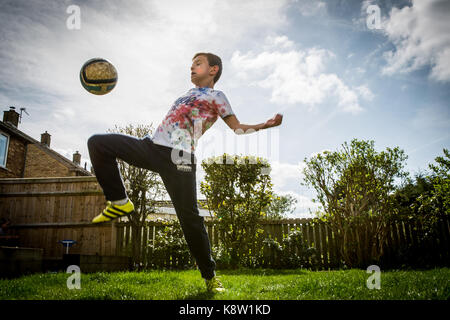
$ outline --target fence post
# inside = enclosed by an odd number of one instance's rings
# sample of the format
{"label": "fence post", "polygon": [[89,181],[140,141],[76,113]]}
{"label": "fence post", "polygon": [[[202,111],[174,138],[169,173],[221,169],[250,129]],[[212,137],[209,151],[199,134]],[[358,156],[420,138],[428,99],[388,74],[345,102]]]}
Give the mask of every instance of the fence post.
{"label": "fence post", "polygon": [[141,259],[141,263],[142,263],[144,267],[147,267],[148,246],[148,229],[149,227],[147,223],[144,223],[143,227],[142,225],[143,230],[142,235]]}
{"label": "fence post", "polygon": [[275,220],[272,224],[274,232],[275,238],[280,244],[283,238],[283,234],[282,230],[283,226],[282,222],[280,225],[279,223],[275,224],[276,221]]}
{"label": "fence post", "polygon": [[392,262],[393,263],[397,263],[398,259],[398,255],[396,253],[399,251],[393,248],[400,248],[399,233],[398,235],[397,221],[392,221],[391,224],[392,235],[393,243],[392,258],[391,256]]}
{"label": "fence post", "polygon": [[116,246],[115,255],[120,255],[122,254],[123,242],[123,227],[121,227],[121,223],[119,222],[120,223],[115,223],[116,235]]}
{"label": "fence post", "polygon": [[405,220],[404,222],[405,236],[406,240],[406,244],[407,250],[411,250],[410,249],[413,245],[413,238],[411,228],[412,230],[410,221]]}
{"label": "fence post", "polygon": [[320,227],[321,241],[322,245],[323,265],[325,269],[329,268],[329,258],[328,260],[329,254],[327,242],[326,227],[324,223],[320,223],[319,225]]}
{"label": "fence post", "polygon": [[327,226],[329,242],[330,258],[331,256],[332,267],[338,267],[340,263],[339,256],[339,248],[337,242],[336,235],[331,226]]}
{"label": "fence post", "polygon": [[406,243],[407,243],[406,237],[404,229],[404,224],[402,220],[398,220],[397,223],[397,225],[399,233],[399,249],[400,249],[404,248]]}

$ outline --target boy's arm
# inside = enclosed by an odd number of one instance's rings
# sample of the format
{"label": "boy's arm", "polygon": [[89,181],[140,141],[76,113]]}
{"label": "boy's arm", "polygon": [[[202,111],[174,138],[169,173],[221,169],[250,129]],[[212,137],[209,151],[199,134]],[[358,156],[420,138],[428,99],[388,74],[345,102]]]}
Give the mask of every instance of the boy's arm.
{"label": "boy's arm", "polygon": [[259,130],[277,126],[281,124],[283,115],[281,114],[276,114],[275,116],[263,123],[252,125],[243,124],[239,122],[235,115],[227,116],[229,117],[224,118],[224,122],[237,134],[246,134],[255,132]]}

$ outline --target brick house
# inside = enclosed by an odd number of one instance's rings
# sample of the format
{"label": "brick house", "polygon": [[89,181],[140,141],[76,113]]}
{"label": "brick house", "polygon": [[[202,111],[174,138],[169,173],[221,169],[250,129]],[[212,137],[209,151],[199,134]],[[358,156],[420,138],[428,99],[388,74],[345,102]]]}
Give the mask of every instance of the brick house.
{"label": "brick house", "polygon": [[80,166],[81,156],[77,151],[73,156],[73,160],[71,161],[50,148],[51,135],[46,132],[41,135],[41,141],[39,142],[18,129],[19,119],[20,115],[16,112],[14,107],[11,107],[9,111],[4,111],[3,121],[0,121],[0,178],[19,178],[42,177],[57,177],[80,176],[94,176],[90,172]]}

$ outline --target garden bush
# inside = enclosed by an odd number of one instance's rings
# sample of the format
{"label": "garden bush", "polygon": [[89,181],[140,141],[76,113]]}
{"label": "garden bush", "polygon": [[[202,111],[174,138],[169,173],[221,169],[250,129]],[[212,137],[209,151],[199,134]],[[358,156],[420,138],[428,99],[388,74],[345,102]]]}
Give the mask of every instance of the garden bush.
{"label": "garden bush", "polygon": [[263,259],[264,261],[264,266],[268,266],[274,268],[281,268],[285,269],[296,268],[314,268],[318,266],[317,252],[315,248],[307,246],[306,242],[303,238],[301,230],[297,228],[290,231],[289,234],[285,235],[280,243],[272,238],[266,238],[264,241],[264,248],[268,248],[264,252],[268,252],[269,256],[266,253]]}
{"label": "garden bush", "polygon": [[194,267],[194,262],[189,250],[182,231],[180,224],[178,220],[159,220],[165,225],[163,229],[156,232],[154,240],[150,240],[149,244],[151,251],[149,258],[149,266],[156,268],[181,269],[186,269]]}

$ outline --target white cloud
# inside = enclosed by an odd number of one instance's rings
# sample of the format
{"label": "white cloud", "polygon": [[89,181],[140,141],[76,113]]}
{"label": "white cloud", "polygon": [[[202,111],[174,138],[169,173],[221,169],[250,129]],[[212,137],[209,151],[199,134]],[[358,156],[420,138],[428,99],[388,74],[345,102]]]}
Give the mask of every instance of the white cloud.
{"label": "white cloud", "polygon": [[304,162],[300,162],[296,165],[287,163],[281,163],[277,161],[273,161],[271,164],[271,169],[272,169],[270,174],[272,181],[277,188],[281,189],[291,182],[294,182],[300,184],[300,182],[303,178],[301,177],[303,176],[302,171],[305,165]]}
{"label": "white cloud", "polygon": [[290,40],[287,36],[274,36],[270,35],[266,38],[266,42],[263,48],[266,50],[269,50],[274,47],[285,48],[290,48],[294,47],[294,42]]}
{"label": "white cloud", "polygon": [[374,96],[374,95],[370,89],[369,89],[367,85],[362,85],[356,88],[356,89],[361,97],[366,100],[371,101],[373,100]]}
{"label": "white cloud", "polygon": [[324,1],[310,0],[295,0],[294,2],[299,11],[302,15],[307,17],[310,16],[315,16],[324,14],[326,10],[326,4]]}
{"label": "white cloud", "polygon": [[353,113],[357,113],[363,110],[359,102],[359,91],[351,88],[340,78],[335,74],[326,72],[325,63],[336,56],[331,51],[317,48],[312,48],[304,50],[296,50],[288,38],[284,36],[275,38],[268,38],[264,51],[257,53],[250,51],[246,53],[235,51],[231,59],[231,64],[240,80],[251,85],[271,90],[271,102],[279,104],[302,104],[311,108],[328,100],[329,96],[336,98],[341,111]]}
{"label": "white cloud", "polygon": [[[272,170],[270,174],[274,186],[273,191],[279,195],[290,195],[297,200],[294,212],[287,216],[291,218],[310,218],[314,216],[310,214],[310,211],[314,213],[319,207],[319,204],[313,202],[314,193],[306,188],[301,186],[300,184],[303,180],[303,169],[305,168],[305,164],[302,160],[295,164],[285,163],[276,161],[272,161],[271,166]],[[299,192],[293,191],[294,190],[299,190]]]}
{"label": "white cloud", "polygon": [[385,33],[389,39],[395,46],[395,50],[385,52],[384,56],[387,61],[387,66],[382,70],[386,74],[393,74],[397,72],[406,73],[428,66],[432,67],[431,68],[430,78],[437,81],[450,81],[450,25],[447,20],[450,15],[450,2],[445,0],[431,0],[427,1],[412,1],[412,5],[401,8],[392,8],[389,18],[383,23],[383,28]]}
{"label": "white cloud", "polygon": [[288,191],[280,191],[276,192],[277,195],[284,196],[289,195],[293,197],[297,202],[293,205],[294,210],[292,213],[288,213],[287,216],[289,218],[311,218],[315,217],[314,213],[319,209],[319,205],[313,202],[311,198],[308,196],[303,195],[290,190]]}

